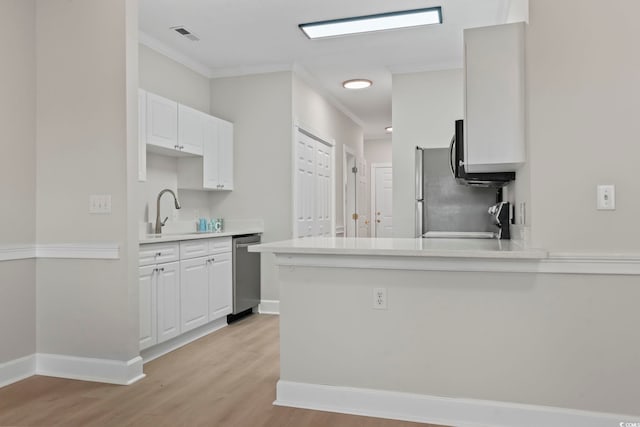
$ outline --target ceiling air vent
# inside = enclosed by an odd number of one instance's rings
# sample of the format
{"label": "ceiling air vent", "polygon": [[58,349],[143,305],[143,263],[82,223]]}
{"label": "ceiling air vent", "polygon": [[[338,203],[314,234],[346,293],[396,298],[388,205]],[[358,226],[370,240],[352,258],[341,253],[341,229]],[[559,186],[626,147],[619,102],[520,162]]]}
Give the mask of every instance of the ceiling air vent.
{"label": "ceiling air vent", "polygon": [[172,30],[176,31],[176,32],[192,41],[198,41],[201,39],[200,38],[182,26],[179,26],[175,27],[171,27]]}

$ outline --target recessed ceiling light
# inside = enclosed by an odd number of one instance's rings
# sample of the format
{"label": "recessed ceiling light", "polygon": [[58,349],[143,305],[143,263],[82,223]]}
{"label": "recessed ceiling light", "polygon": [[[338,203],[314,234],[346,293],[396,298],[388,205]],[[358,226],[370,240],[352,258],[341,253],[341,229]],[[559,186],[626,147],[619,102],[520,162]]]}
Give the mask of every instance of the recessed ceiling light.
{"label": "recessed ceiling light", "polygon": [[389,133],[392,133],[393,131],[393,127],[391,126],[389,126],[385,128],[385,131]]}
{"label": "recessed ceiling light", "polygon": [[344,88],[349,89],[362,89],[370,87],[372,85],[372,81],[365,79],[351,79],[353,80],[348,80],[343,82],[342,84]]}
{"label": "recessed ceiling light", "polygon": [[402,11],[340,19],[331,20],[300,24],[299,27],[307,37],[311,39],[369,32],[393,29],[412,27],[442,23],[442,16],[441,7],[436,7]]}

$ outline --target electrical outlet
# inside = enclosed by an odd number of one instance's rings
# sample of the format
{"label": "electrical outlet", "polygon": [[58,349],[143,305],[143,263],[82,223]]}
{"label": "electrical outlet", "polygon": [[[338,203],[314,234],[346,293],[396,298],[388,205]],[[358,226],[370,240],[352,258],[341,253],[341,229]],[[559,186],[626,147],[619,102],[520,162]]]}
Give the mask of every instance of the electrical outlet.
{"label": "electrical outlet", "polygon": [[89,195],[89,214],[111,214],[111,195]]}
{"label": "electrical outlet", "polygon": [[387,292],[386,288],[373,288],[373,308],[376,309],[387,310]]}

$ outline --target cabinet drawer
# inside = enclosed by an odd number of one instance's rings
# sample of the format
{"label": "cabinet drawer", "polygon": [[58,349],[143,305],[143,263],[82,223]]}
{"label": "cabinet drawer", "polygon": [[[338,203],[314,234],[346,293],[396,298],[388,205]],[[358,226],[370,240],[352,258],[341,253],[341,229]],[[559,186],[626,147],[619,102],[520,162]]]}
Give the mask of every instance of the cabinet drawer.
{"label": "cabinet drawer", "polygon": [[180,241],[180,259],[186,259],[201,257],[208,255],[209,251],[209,246],[208,241],[211,239],[199,239],[201,240],[196,240]]}
{"label": "cabinet drawer", "polygon": [[216,254],[228,252],[231,252],[232,248],[232,240],[231,236],[227,237],[222,237],[210,239],[208,240],[209,244],[209,254]]}
{"label": "cabinet drawer", "polygon": [[178,243],[156,243],[150,244],[140,245],[139,254],[139,265],[142,266],[177,261],[179,260],[179,250]]}

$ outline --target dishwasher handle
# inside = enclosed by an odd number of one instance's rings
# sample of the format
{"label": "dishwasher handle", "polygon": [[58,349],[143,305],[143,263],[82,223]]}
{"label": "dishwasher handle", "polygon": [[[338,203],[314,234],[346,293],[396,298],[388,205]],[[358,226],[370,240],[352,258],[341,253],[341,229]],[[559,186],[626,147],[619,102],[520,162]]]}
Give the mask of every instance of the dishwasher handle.
{"label": "dishwasher handle", "polygon": [[260,242],[256,242],[252,243],[245,243],[235,244],[236,248],[245,248],[256,245],[260,244]]}

